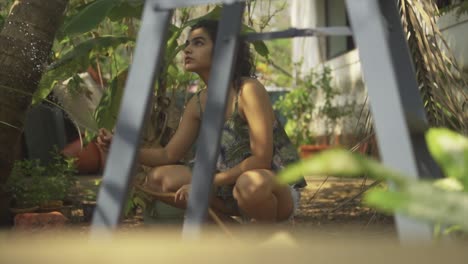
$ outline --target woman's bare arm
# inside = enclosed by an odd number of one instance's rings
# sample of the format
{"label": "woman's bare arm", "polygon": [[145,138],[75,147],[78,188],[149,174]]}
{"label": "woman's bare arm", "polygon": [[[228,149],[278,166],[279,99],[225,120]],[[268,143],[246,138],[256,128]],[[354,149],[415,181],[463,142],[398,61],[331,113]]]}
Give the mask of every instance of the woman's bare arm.
{"label": "woman's bare arm", "polygon": [[[200,115],[198,112],[198,103],[194,95],[187,105],[178,128],[168,144],[163,148],[142,148],[139,152],[138,160],[141,164],[152,167],[164,165],[173,164],[180,160],[189,149],[197,137],[200,121]],[[111,133],[104,129],[101,129],[97,141],[103,151],[107,153],[113,137]]]}
{"label": "woman's bare arm", "polygon": [[217,185],[231,184],[236,182],[237,178],[245,171],[256,169],[271,169],[271,165],[273,153],[273,129],[274,115],[267,91],[261,83],[254,79],[247,79],[242,86],[242,91],[239,97],[239,110],[246,120],[249,126],[251,155],[236,166],[226,171],[216,174],[214,180],[214,184]]}
{"label": "woman's bare arm", "polygon": [[187,105],[178,128],[168,144],[163,148],[144,148],[140,150],[139,161],[141,164],[152,167],[164,165],[173,164],[180,160],[190,148],[195,141],[197,137],[200,124],[200,115],[198,112],[199,107],[196,96],[193,96]]}

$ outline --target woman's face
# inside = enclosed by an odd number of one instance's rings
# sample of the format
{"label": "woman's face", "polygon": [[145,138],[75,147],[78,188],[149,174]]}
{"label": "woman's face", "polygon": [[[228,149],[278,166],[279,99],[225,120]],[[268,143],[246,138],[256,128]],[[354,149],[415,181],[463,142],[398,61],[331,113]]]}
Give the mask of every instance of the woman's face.
{"label": "woman's face", "polygon": [[213,42],[208,34],[205,29],[201,28],[197,28],[190,32],[184,51],[184,67],[187,71],[194,72],[200,74],[205,72],[209,72],[211,66],[212,56]]}

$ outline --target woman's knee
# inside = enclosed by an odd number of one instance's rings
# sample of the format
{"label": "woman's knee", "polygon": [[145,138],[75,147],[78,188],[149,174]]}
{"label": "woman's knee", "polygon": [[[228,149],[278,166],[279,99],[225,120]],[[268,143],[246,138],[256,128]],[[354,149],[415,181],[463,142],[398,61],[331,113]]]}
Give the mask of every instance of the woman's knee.
{"label": "woman's knee", "polygon": [[151,170],[148,174],[148,179],[147,183],[149,187],[157,189],[166,192],[168,191],[168,187],[170,187],[170,182],[168,179],[168,175],[167,170],[163,167],[156,167]]}
{"label": "woman's knee", "polygon": [[234,196],[238,201],[242,200],[257,201],[267,198],[272,194],[272,185],[270,177],[264,173],[257,171],[250,171],[246,172],[239,176],[234,187]]}
{"label": "woman's knee", "polygon": [[161,167],[157,167],[150,170],[147,176],[147,184],[151,186],[155,186],[155,185],[159,186],[163,183],[162,182],[164,176],[163,171]]}
{"label": "woman's knee", "polygon": [[178,190],[182,185],[190,183],[191,177],[191,172],[187,167],[179,165],[167,165],[165,166],[157,167],[151,170],[148,175],[148,186],[155,189],[159,191],[168,192],[174,192]]}

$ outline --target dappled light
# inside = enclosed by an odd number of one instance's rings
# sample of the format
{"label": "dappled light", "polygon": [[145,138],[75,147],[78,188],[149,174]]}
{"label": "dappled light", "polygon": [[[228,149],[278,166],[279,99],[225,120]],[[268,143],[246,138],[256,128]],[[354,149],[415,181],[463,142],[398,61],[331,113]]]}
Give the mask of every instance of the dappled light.
{"label": "dappled light", "polygon": [[5,0],[0,3],[0,246],[0,263],[162,262],[272,262],[389,263],[415,261],[423,263],[465,263],[468,258],[468,161],[467,70],[466,37],[459,32],[468,32],[468,1],[407,0],[393,1],[351,0],[329,1],[275,0],[229,1],[197,1],[89,0],[28,0]]}

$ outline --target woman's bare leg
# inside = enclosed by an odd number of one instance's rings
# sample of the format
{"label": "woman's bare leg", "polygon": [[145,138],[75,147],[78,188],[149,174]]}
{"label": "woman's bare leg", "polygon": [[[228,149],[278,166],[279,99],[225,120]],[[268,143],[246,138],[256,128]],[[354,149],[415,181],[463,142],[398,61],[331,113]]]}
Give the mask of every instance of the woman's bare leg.
{"label": "woman's bare leg", "polygon": [[[169,165],[153,168],[149,173],[147,178],[146,187],[151,190],[157,192],[175,192],[181,187],[186,184],[190,184],[192,174],[190,168],[186,166],[180,165]],[[215,197],[212,197],[211,202],[211,206],[218,212],[230,215],[236,213],[226,208],[221,200]],[[158,201],[159,200],[165,203],[182,209],[186,208],[186,201],[175,201],[173,197],[158,197]]]}
{"label": "woman's bare leg", "polygon": [[164,192],[175,192],[181,187],[186,184],[190,184],[191,180],[191,172],[189,167],[181,165],[168,165],[154,168],[148,173],[146,185],[149,188],[155,191]]}
{"label": "woman's bare leg", "polygon": [[261,222],[273,222],[286,220],[291,214],[294,208],[292,195],[289,186],[278,184],[275,180],[275,173],[269,170],[252,170],[244,173],[238,178],[233,191],[234,196],[238,203],[240,211],[247,216]]}
{"label": "woman's bare leg", "polygon": [[[156,192],[161,192],[166,193],[171,192],[175,192],[181,187],[186,184],[190,184],[192,175],[191,171],[188,166],[178,165],[168,165],[154,168],[148,173],[147,180],[145,186],[149,189]],[[184,209],[186,208],[186,201],[175,201],[174,197],[158,197],[158,200],[173,206]]]}

